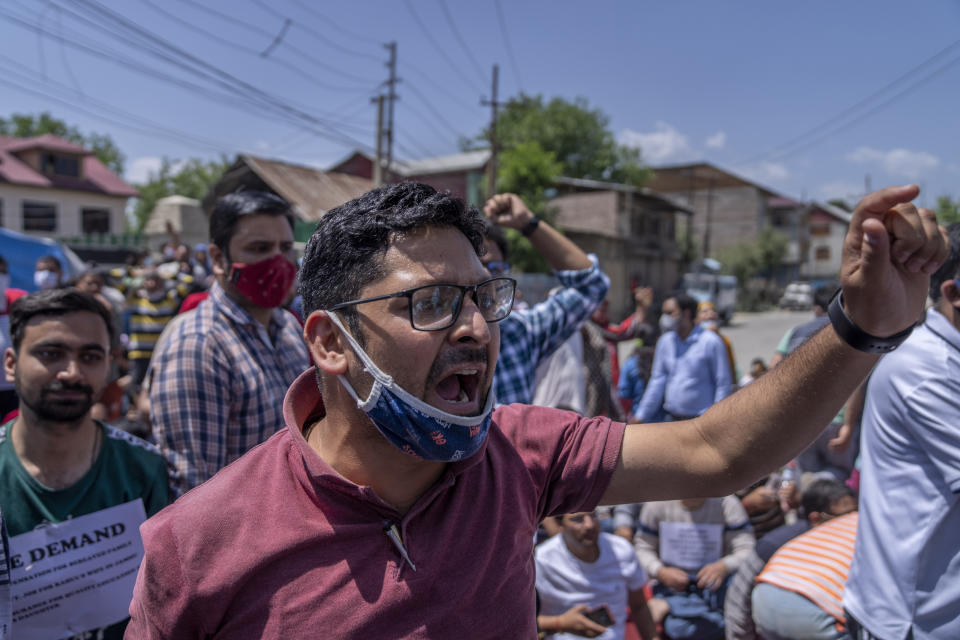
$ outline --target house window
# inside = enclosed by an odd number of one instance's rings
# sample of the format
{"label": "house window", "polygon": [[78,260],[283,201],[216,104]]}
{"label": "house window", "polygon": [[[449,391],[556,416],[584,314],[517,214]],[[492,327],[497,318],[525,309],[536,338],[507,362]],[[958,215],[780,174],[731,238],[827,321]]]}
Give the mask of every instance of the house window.
{"label": "house window", "polygon": [[810,232],[811,236],[817,237],[830,236],[830,227],[829,223],[820,223],[818,224],[812,224],[810,228]]}
{"label": "house window", "polygon": [[42,167],[45,175],[53,175],[75,177],[79,177],[79,158],[75,156],[64,155],[51,153],[46,153],[43,157]]}
{"label": "house window", "polygon": [[57,226],[57,213],[55,204],[29,201],[24,201],[22,206],[23,228],[24,231],[49,232],[55,231]]}
{"label": "house window", "polygon": [[815,260],[819,262],[824,262],[830,260],[830,248],[825,246],[821,246],[816,248],[815,253]]}
{"label": "house window", "polygon": [[81,215],[82,233],[86,234],[105,233],[110,233],[110,210],[106,208],[84,207],[81,211]]}

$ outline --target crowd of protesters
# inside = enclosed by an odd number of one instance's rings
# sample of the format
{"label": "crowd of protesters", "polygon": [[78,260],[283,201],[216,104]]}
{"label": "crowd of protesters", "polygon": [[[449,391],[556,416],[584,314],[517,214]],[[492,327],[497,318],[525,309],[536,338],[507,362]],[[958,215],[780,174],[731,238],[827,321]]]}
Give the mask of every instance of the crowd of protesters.
{"label": "crowd of protesters", "polygon": [[[793,424],[752,426],[769,417],[792,393],[813,406],[837,364],[817,368],[814,344],[840,322],[829,309],[834,289],[817,291],[813,320],[788,332],[768,367],[758,358],[742,377],[711,302],[646,286],[612,293],[602,265],[508,193],[492,197],[480,215],[426,186],[408,184],[382,188],[327,214],[298,268],[291,206],[275,195],[246,190],[220,197],[211,213],[209,244],[185,247],[174,233],[157,254],[137,253],[122,268],[94,268],[65,283],[56,257],[36,262],[36,294],[9,289],[0,257],[0,340],[7,379],[0,382],[0,497],[9,567],[18,568],[18,541],[36,529],[142,503],[123,524],[143,528],[145,553],[129,615],[91,599],[82,613],[60,616],[58,626],[13,604],[3,623],[56,636],[152,638],[299,637],[299,625],[328,619],[303,607],[331,608],[330,637],[491,637],[491,629],[513,629],[505,637],[694,638],[960,638],[960,546],[949,532],[960,530],[960,432],[957,427],[960,333],[960,226],[950,227],[950,250],[925,213],[904,206],[911,192],[883,192],[861,205],[864,216],[896,206],[906,223],[926,230],[925,249],[915,247],[910,272],[935,271],[928,288],[932,305],[902,350],[885,357],[869,385],[860,385],[838,417],[768,450],[754,442],[778,440]],[[782,463],[731,472],[744,483],[679,482],[670,465],[698,476],[697,451],[677,450],[691,424],[718,440],[738,440],[740,425],[711,408],[754,387],[742,413],[742,447],[755,457],[766,450]],[[559,284],[544,301],[510,311],[515,295],[505,228],[525,236],[555,271]],[[645,466],[677,481],[678,487],[626,489],[613,466],[630,464],[623,422],[652,425],[645,434],[673,452]],[[457,355],[422,364],[391,350],[388,331],[358,312],[369,301],[397,311],[419,345],[446,330]],[[484,322],[500,324],[496,367],[487,366],[489,330],[457,321],[468,305]],[[323,420],[342,411],[354,422],[365,413],[376,428],[354,435]],[[610,295],[624,295],[634,309],[616,323],[607,310]],[[359,300],[361,286],[391,278],[395,287]],[[461,558],[444,546],[466,535],[473,555]],[[499,434],[484,442],[489,423],[464,416],[492,414]],[[455,599],[471,602],[477,609],[451,618]],[[397,558],[372,562],[363,545]],[[536,612],[520,604],[535,583]],[[492,477],[471,461],[476,454],[497,470]],[[454,490],[474,478],[476,497]],[[458,571],[474,578],[471,584],[449,582]],[[884,499],[892,491],[909,497],[909,504]],[[863,517],[856,516],[859,488],[864,487]],[[407,374],[425,368],[425,384]]]}

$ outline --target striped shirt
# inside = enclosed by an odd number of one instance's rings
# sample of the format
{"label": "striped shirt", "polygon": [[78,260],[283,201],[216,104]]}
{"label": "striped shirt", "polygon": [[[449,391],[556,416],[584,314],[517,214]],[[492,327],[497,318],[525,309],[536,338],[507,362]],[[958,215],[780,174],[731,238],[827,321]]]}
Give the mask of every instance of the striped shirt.
{"label": "striped shirt", "polygon": [[283,427],[282,404],[287,388],[309,365],[306,347],[301,336],[301,328],[293,315],[279,308],[273,311],[269,331],[227,295],[218,284],[214,284],[207,299],[170,333],[153,355],[150,397],[154,435],[171,468],[171,486],[177,495],[199,484]]}
{"label": "striped shirt", "polygon": [[128,358],[133,360],[150,358],[159,337],[167,323],[177,314],[181,301],[176,289],[171,288],[161,293],[157,300],[153,300],[144,292],[137,292],[128,300],[127,311],[129,315],[129,331]]}
{"label": "striped shirt", "polygon": [[845,584],[847,580],[854,551],[858,519],[858,512],[853,512],[824,523],[788,542],[774,554],[757,580],[804,596],[841,623],[846,623],[842,603]]}

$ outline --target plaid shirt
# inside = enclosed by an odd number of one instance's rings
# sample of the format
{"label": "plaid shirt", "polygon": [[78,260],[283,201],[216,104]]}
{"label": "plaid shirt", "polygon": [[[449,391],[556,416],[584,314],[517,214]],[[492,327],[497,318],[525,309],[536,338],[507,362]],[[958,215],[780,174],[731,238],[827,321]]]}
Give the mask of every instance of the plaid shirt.
{"label": "plaid shirt", "polygon": [[154,436],[171,469],[171,486],[177,496],[199,484],[283,427],[282,404],[287,388],[310,364],[298,321],[289,313],[281,309],[274,310],[269,332],[246,311],[229,298],[218,284],[214,284],[207,299],[175,328],[154,353],[150,399]]}
{"label": "plaid shirt", "polygon": [[534,394],[536,368],[579,328],[605,298],[610,284],[609,278],[599,269],[596,256],[590,254],[593,267],[576,271],[559,271],[555,273],[565,289],[529,309],[515,310],[500,323],[501,345],[494,380],[498,404],[522,403],[531,404]]}

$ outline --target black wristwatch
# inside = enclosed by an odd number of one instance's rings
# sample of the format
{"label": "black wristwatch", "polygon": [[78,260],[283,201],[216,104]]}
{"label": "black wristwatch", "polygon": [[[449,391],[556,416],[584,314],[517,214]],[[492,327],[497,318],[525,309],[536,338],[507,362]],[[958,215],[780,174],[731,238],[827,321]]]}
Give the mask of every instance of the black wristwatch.
{"label": "black wristwatch", "polygon": [[537,215],[533,215],[526,225],[521,229],[521,232],[524,237],[529,237],[538,227],[540,223],[541,219]]}
{"label": "black wristwatch", "polygon": [[835,331],[846,343],[856,349],[867,353],[878,354],[885,354],[893,351],[908,338],[917,324],[912,325],[906,329],[888,337],[883,338],[872,335],[862,330],[848,317],[843,308],[842,290],[838,289],[828,306],[828,316]]}

